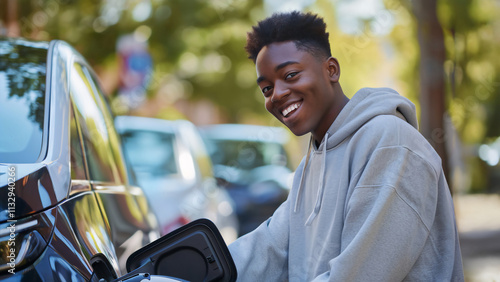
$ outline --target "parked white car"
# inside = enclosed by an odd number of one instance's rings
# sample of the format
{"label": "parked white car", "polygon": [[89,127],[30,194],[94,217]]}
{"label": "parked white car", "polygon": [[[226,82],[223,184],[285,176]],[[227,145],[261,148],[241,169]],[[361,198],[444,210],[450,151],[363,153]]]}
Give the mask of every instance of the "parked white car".
{"label": "parked white car", "polygon": [[115,125],[122,138],[125,155],[130,163],[138,185],[142,187],[158,219],[162,234],[166,234],[175,229],[193,220],[200,218],[208,218],[215,223],[227,243],[234,241],[237,237],[238,223],[233,202],[225,189],[218,187],[212,171],[212,163],[197,129],[191,122],[184,120],[169,121],[160,119],[129,116],[117,116],[115,120]]}

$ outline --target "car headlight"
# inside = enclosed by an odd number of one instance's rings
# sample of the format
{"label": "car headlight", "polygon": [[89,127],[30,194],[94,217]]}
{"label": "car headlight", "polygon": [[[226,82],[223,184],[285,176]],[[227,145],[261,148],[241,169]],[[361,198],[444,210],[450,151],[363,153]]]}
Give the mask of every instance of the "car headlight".
{"label": "car headlight", "polygon": [[42,253],[48,244],[55,220],[55,212],[53,209],[21,219],[8,221],[0,224],[0,273],[4,273],[9,272],[13,274],[23,268],[32,264]]}

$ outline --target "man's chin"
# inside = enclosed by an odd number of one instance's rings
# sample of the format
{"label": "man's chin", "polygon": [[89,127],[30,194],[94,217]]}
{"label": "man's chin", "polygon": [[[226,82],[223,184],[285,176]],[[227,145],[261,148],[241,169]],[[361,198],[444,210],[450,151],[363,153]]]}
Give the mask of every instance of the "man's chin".
{"label": "man's chin", "polygon": [[310,132],[308,131],[307,130],[294,127],[290,127],[285,124],[285,126],[287,126],[294,135],[298,136],[302,136]]}
{"label": "man's chin", "polygon": [[310,132],[306,129],[300,128],[296,126],[285,123],[282,119],[275,116],[278,120],[290,130],[294,135],[298,136],[302,136]]}

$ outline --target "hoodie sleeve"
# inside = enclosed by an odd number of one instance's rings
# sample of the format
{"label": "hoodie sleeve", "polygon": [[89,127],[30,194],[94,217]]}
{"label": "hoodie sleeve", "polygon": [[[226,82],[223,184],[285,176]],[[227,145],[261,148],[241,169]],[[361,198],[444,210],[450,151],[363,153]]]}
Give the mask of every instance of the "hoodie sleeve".
{"label": "hoodie sleeve", "polygon": [[285,281],[288,274],[289,210],[289,200],[287,200],[276,210],[272,217],[265,221],[257,228],[253,231],[241,237],[229,245],[229,249],[237,268],[238,276],[237,281]]}
{"label": "hoodie sleeve", "polygon": [[[353,189],[345,208],[344,227],[342,232],[341,251],[340,255],[329,261],[330,270],[317,277],[314,281],[401,281],[405,279],[413,266],[422,254],[427,240],[435,240],[429,236],[435,217],[438,193],[438,182],[442,176],[435,171],[440,159],[432,159],[432,163],[405,147],[396,146],[376,149],[363,169],[354,176]],[[436,256],[437,249],[433,241],[433,248],[428,255]]]}

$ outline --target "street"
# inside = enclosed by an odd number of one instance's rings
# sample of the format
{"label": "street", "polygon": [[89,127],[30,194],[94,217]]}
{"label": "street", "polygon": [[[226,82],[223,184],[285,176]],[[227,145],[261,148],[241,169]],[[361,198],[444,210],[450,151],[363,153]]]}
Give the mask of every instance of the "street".
{"label": "street", "polygon": [[454,200],[457,218],[457,223],[459,231],[466,281],[473,282],[500,281],[500,195],[455,195]]}

